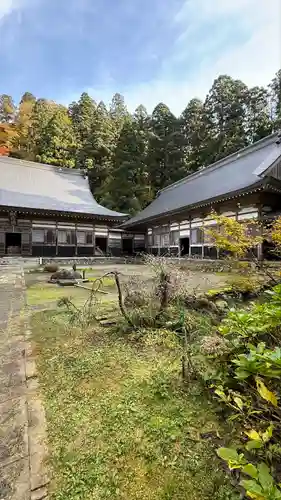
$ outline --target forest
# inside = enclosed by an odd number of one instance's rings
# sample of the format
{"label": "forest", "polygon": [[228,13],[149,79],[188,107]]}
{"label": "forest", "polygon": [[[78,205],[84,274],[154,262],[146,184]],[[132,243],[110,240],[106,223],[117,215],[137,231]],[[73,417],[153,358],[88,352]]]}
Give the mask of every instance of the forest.
{"label": "forest", "polygon": [[224,74],[215,79],[204,101],[193,97],[177,118],[164,103],[158,103],[150,115],[142,104],[133,113],[129,113],[123,96],[116,93],[108,107],[102,102],[98,103],[85,91],[77,102],[73,102],[67,107],[44,98],[38,98],[26,91],[17,105],[9,94],[0,94],[0,153],[21,159],[45,163],[57,166],[87,170],[92,191],[96,199],[109,208],[123,212],[133,214],[146,206],[155,196],[159,190],[189,174],[210,164],[256,141],[281,128],[281,68],[266,87],[249,87],[242,82]]}

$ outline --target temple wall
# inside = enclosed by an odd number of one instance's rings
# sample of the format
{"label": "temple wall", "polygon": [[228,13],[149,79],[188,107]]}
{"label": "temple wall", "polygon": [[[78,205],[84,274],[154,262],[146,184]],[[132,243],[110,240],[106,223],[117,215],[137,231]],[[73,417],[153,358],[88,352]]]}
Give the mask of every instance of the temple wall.
{"label": "temple wall", "polygon": [[76,257],[112,256],[117,257],[124,255],[133,255],[145,250],[145,234],[126,233],[113,227],[116,221],[107,222],[102,220],[89,222],[84,220],[79,221],[69,218],[65,220],[41,216],[37,218],[10,211],[1,211],[0,216],[0,256],[9,255],[18,255],[48,258],[55,257],[69,258]]}

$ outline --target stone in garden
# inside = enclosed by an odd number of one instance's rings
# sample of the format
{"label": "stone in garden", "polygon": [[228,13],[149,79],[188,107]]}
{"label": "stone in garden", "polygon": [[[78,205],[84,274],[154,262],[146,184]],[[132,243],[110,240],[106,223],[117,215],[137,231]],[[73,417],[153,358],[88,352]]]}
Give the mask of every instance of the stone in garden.
{"label": "stone in garden", "polygon": [[82,275],[77,271],[70,270],[64,269],[62,269],[51,275],[50,282],[55,282],[55,283],[61,280],[73,280],[82,279]]}
{"label": "stone in garden", "polygon": [[218,308],[218,309],[223,310],[227,309],[229,306],[228,307],[228,302],[225,300],[217,300],[216,299],[215,304]]}

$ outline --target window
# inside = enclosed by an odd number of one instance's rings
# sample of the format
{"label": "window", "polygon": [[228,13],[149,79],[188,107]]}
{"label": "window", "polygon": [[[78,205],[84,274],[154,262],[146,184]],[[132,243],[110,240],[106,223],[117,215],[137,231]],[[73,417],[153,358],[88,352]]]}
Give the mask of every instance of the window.
{"label": "window", "polygon": [[93,245],[93,232],[89,231],[83,231],[79,230],[76,232],[77,244],[78,246],[89,245]]}
{"label": "window", "polygon": [[201,244],[203,243],[203,233],[202,229],[198,228],[194,228],[196,229],[191,229],[191,243],[192,245]]}
{"label": "window", "polygon": [[58,232],[58,244],[63,245],[76,245],[76,237],[75,230],[69,229],[59,229]]}
{"label": "window", "polygon": [[153,245],[159,247],[160,247],[160,234],[154,234],[153,237]]}
{"label": "window", "polygon": [[65,230],[63,230],[59,229],[58,232],[58,244],[66,244],[67,242],[67,234]]}
{"label": "window", "polygon": [[89,245],[93,245],[93,233],[91,232],[86,232],[86,244]]}
{"label": "window", "polygon": [[77,239],[77,245],[85,245],[86,239],[86,233],[83,231],[77,231],[76,235]]}
{"label": "window", "polygon": [[35,243],[44,243],[44,229],[33,229],[32,232],[32,242]]}
{"label": "window", "polygon": [[67,230],[66,232],[66,236],[67,244],[70,245],[76,245],[76,238],[75,231],[73,230]]}
{"label": "window", "polygon": [[172,231],[170,234],[170,242],[171,246],[177,246],[179,243],[179,231]]}
{"label": "window", "polygon": [[169,247],[169,233],[166,233],[161,235],[160,244],[161,242],[161,247]]}
{"label": "window", "polygon": [[153,246],[162,247],[169,247],[169,228],[166,224],[166,226],[158,227],[154,229],[153,230]]}
{"label": "window", "polygon": [[55,245],[56,243],[56,230],[54,229],[46,229],[45,232],[45,243],[51,245]]}

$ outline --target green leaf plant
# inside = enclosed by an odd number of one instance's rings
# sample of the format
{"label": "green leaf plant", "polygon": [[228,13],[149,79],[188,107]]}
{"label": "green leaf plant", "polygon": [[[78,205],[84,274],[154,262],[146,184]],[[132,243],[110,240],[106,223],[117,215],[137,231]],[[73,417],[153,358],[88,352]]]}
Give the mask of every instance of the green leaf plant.
{"label": "green leaf plant", "polygon": [[268,466],[263,462],[255,465],[247,461],[243,453],[238,453],[236,449],[232,448],[219,448],[217,451],[218,456],[226,462],[230,470],[238,469],[241,470],[242,477],[248,476],[252,479],[242,479],[240,483],[245,490],[247,497],[254,500],[281,500],[281,491],[271,474]]}

